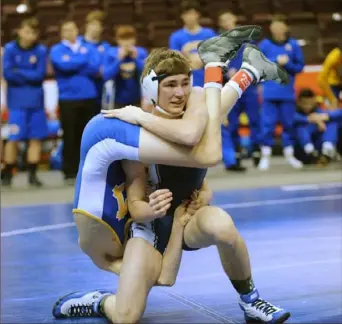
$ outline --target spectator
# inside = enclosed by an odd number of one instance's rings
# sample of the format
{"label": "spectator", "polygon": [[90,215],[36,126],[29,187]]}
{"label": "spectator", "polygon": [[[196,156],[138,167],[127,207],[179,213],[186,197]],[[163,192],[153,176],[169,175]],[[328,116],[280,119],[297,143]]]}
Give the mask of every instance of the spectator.
{"label": "spectator", "polygon": [[338,106],[340,94],[342,90],[342,40],[340,40],[340,46],[333,49],[327,56],[323,64],[321,72],[319,74],[319,79],[318,77],[319,84],[322,89],[324,94],[328,100],[331,109],[336,109]]}
{"label": "spectator", "polygon": [[337,132],[337,122],[326,122],[326,112],[317,106],[316,97],[313,91],[309,89],[303,89],[299,94],[297,102],[297,111],[295,115],[295,120],[296,138],[300,147],[299,155],[303,157],[301,159],[304,163],[313,164],[319,163],[322,164],[326,164],[334,158],[336,152]]}
{"label": "spectator", "polygon": [[297,73],[301,72],[304,66],[304,61],[302,51],[298,43],[295,39],[288,36],[288,25],[281,17],[277,17],[271,22],[270,29],[272,37],[264,40],[258,45],[267,58],[283,67],[290,74],[290,83],[287,85],[281,85],[273,81],[263,83],[263,101],[261,113],[261,137],[260,141],[262,146],[261,159],[258,168],[261,170],[269,170],[270,158],[274,141],[274,131],[277,123],[279,120],[283,127],[282,134],[282,138],[283,152],[286,160],[293,168],[298,169],[302,168],[303,164],[294,157],[293,138],[294,138],[293,125],[296,108],[295,99],[294,80]]}
{"label": "spectator", "polygon": [[110,47],[109,43],[101,39],[103,31],[103,26],[104,14],[101,10],[96,10],[89,13],[86,18],[85,32],[84,36],[79,37],[81,41],[91,46],[93,46],[100,56],[100,69],[98,75],[95,76],[95,82],[97,90],[97,104],[98,102],[97,112],[100,112],[101,108],[102,95],[103,89],[103,65],[105,56]]}
{"label": "spectator", "polygon": [[195,0],[183,0],[180,6],[181,14],[181,18],[184,24],[184,27],[172,33],[169,39],[169,48],[175,50],[182,52],[190,60],[193,73],[193,86],[203,86],[204,82],[204,73],[203,64],[197,52],[197,46],[199,42],[215,36],[215,32],[209,28],[201,27],[199,23],[200,15],[200,4]]}
{"label": "spectator", "polygon": [[11,131],[4,150],[4,154],[5,166],[2,177],[4,185],[11,185],[12,181],[13,170],[16,165],[17,158],[18,142],[24,140],[29,140],[27,155],[28,171],[29,171],[28,180],[30,185],[38,187],[42,185],[36,174],[37,168],[41,155],[41,142],[47,135],[47,122],[44,107],[44,99],[43,82],[46,74],[47,56],[47,48],[38,42],[39,32],[38,22],[34,17],[26,20],[22,21],[18,30],[18,39],[6,44],[4,51],[4,60],[3,69],[4,77],[7,82],[7,104],[9,111],[9,128]]}
{"label": "spectator", "polygon": [[136,45],[137,38],[135,27],[128,25],[122,25],[117,28],[115,32],[115,39],[118,46],[112,47],[109,50],[104,62],[103,77],[104,81],[113,80],[112,85],[110,90],[114,91],[113,100],[115,104],[115,108],[120,108],[129,105],[135,105],[140,106],[141,100],[141,93],[140,78],[144,65],[144,61],[148,54],[147,49],[137,46]]}
{"label": "spectator", "polygon": [[92,46],[81,42],[78,38],[78,30],[76,24],[72,21],[65,21],[61,27],[61,35],[62,41],[52,47],[50,56],[52,65],[54,70],[59,92],[59,105],[61,126],[63,130],[63,171],[65,181],[69,184],[73,184],[76,177],[79,164],[79,151],[83,129],[87,123],[96,113],[95,107],[96,107],[97,90],[94,81],[99,72],[100,62],[100,58],[98,53]]}
{"label": "spectator", "polygon": [[[259,139],[260,123],[260,111],[257,87],[255,86],[250,86],[243,94],[241,98],[228,115],[228,126],[222,125],[222,135],[223,161],[227,170],[232,171],[246,171],[245,167],[241,165],[242,155],[241,141],[239,133],[239,119],[242,112],[247,114],[249,122],[251,148],[254,165],[257,166],[260,159]],[[236,28],[238,18],[230,12],[225,11],[218,15],[218,19],[219,29],[221,33]],[[236,57],[230,62],[227,77],[229,79],[240,69],[242,62],[242,57],[243,49],[240,49]],[[235,156],[227,152],[232,149],[229,145],[233,142],[233,150],[235,151]],[[228,161],[225,157],[229,157]]]}

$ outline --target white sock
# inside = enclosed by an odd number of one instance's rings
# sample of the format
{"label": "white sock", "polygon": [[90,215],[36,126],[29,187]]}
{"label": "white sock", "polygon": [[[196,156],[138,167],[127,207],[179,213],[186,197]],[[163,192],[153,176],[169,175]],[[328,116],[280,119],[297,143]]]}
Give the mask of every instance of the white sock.
{"label": "white sock", "polygon": [[312,153],[314,150],[314,145],[311,143],[309,143],[305,145],[304,148],[305,153],[308,154]]}
{"label": "white sock", "polygon": [[330,142],[324,142],[322,145],[322,152],[323,154],[328,156],[332,158],[334,157],[335,153],[335,149],[334,145]]}

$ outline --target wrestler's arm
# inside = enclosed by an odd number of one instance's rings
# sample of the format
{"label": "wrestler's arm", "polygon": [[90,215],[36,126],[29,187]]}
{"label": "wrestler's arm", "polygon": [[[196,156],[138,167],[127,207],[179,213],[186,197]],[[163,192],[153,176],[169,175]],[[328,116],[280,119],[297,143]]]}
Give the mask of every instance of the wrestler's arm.
{"label": "wrestler's arm", "polygon": [[126,187],[128,207],[129,212],[132,219],[137,222],[148,222],[153,220],[159,216],[151,206],[146,200],[146,195],[147,173],[144,165],[136,161],[132,161],[124,160],[122,164],[126,177]]}
{"label": "wrestler's arm", "polygon": [[180,265],[182,254],[183,237],[185,225],[183,217],[185,212],[185,208],[183,206],[179,206],[175,211],[171,234],[167,247],[162,260],[162,269],[159,277],[156,284],[158,286],[172,286],[175,284]]}
{"label": "wrestler's arm", "polygon": [[157,164],[174,165],[188,167],[209,167],[218,164],[222,159],[221,134],[221,117],[220,106],[221,100],[220,93],[220,89],[213,87],[206,87],[204,99],[208,108],[208,119],[203,136],[198,144],[193,147],[188,147],[169,142],[153,134],[142,128],[140,132],[139,147],[139,160],[144,163],[149,164]]}
{"label": "wrestler's arm", "polygon": [[203,135],[208,118],[208,111],[205,100],[204,91],[201,87],[194,87],[191,92],[186,107],[186,111],[181,119],[168,119],[153,115],[143,111],[137,115],[137,122],[147,130],[158,136],[159,136],[171,142],[191,146],[197,145]]}

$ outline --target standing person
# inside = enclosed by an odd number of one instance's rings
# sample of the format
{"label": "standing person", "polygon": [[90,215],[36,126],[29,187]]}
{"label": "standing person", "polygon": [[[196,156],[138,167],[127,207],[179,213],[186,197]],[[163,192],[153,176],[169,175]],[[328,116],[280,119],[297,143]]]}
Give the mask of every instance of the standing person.
{"label": "standing person", "polygon": [[340,40],[340,45],[329,52],[325,59],[323,63],[322,69],[319,74],[318,81],[320,86],[323,91],[324,96],[328,99],[329,103],[329,108],[334,109],[338,108],[339,98],[342,91],[342,40]]}
{"label": "standing person", "polygon": [[93,47],[98,53],[100,57],[100,68],[99,72],[95,77],[94,81],[96,86],[97,92],[97,100],[96,113],[99,113],[101,109],[102,96],[104,83],[102,78],[103,74],[103,69],[104,59],[106,54],[110,47],[110,44],[106,41],[102,40],[103,26],[103,21],[105,17],[104,12],[98,10],[94,10],[87,15],[85,22],[85,31],[84,36],[81,36],[80,39],[83,43]]}
{"label": "standing person", "polygon": [[112,80],[113,82],[109,89],[115,108],[121,108],[127,105],[140,105],[141,99],[141,93],[140,78],[144,65],[144,61],[147,57],[148,53],[146,49],[136,45],[137,39],[136,31],[134,27],[129,25],[120,25],[115,31],[115,38],[118,46],[111,47],[108,52],[104,61],[103,76],[104,81]]}
{"label": "standing person", "polygon": [[290,75],[290,83],[287,85],[280,85],[271,81],[263,83],[263,100],[261,112],[261,159],[258,166],[259,170],[268,170],[270,166],[270,159],[274,142],[274,133],[277,122],[280,121],[283,127],[282,136],[283,153],[287,162],[295,169],[299,169],[303,167],[302,163],[294,157],[293,138],[294,138],[293,125],[296,110],[294,82],[296,74],[302,71],[304,64],[304,60],[302,51],[296,39],[288,36],[289,27],[281,17],[275,17],[271,23],[270,28],[272,38],[262,40],[258,46],[268,59],[281,65]]}
{"label": "standing person", "polygon": [[3,171],[2,182],[3,185],[11,185],[14,167],[16,166],[18,141],[29,140],[27,155],[29,175],[29,184],[36,187],[42,186],[41,181],[37,177],[36,173],[41,154],[41,140],[48,136],[47,121],[44,109],[44,99],[43,82],[46,74],[47,56],[47,48],[38,42],[39,32],[38,22],[34,17],[21,22],[16,40],[6,44],[4,51],[3,69],[4,77],[7,82],[7,103],[9,111],[9,123],[11,131],[4,150],[5,167]]}
{"label": "standing person", "polygon": [[[251,152],[254,164],[256,167],[258,165],[260,158],[259,140],[260,124],[260,108],[257,87],[252,84],[244,93],[227,117],[227,125],[222,125],[223,161],[227,171],[245,171],[246,169],[241,163],[242,157],[241,138],[239,134],[239,119],[242,112],[247,114],[249,123]],[[220,33],[236,28],[238,19],[233,13],[225,11],[218,15],[218,22],[220,29]],[[240,69],[242,62],[242,57],[243,49],[241,49],[235,58],[230,62],[227,77],[229,79]],[[231,154],[233,149],[236,154]]]}
{"label": "standing person", "polygon": [[86,43],[82,43],[78,38],[78,29],[74,21],[65,21],[61,27],[61,35],[62,41],[52,47],[50,57],[55,74],[59,92],[59,104],[61,125],[63,130],[63,172],[65,181],[70,184],[73,184],[76,177],[80,158],[79,151],[83,129],[87,123],[96,113],[94,107],[96,106],[97,90],[95,84],[94,79],[99,72],[100,64],[100,59],[98,54],[94,48]]}
{"label": "standing person", "polygon": [[193,73],[193,82],[194,86],[204,86],[204,73],[203,64],[197,52],[197,47],[200,41],[208,39],[216,35],[213,29],[202,27],[199,22],[200,16],[200,4],[195,0],[183,0],[180,5],[181,17],[184,24],[184,27],[172,33],[169,39],[169,49],[178,50],[190,60]]}

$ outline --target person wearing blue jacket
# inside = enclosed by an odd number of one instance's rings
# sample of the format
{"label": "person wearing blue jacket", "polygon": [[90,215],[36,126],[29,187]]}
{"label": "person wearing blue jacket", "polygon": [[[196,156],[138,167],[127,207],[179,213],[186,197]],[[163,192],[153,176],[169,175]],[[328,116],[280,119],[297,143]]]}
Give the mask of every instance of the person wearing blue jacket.
{"label": "person wearing blue jacket", "polygon": [[298,95],[297,106],[294,123],[296,132],[296,139],[299,145],[303,158],[301,159],[304,163],[313,164],[327,164],[335,157],[336,151],[336,146],[338,135],[338,125],[336,121],[329,121],[325,119],[325,115],[329,115],[325,111],[317,106],[315,93],[309,89],[302,89]]}
{"label": "person wearing blue jacket", "polygon": [[115,108],[121,108],[128,105],[132,105],[141,106],[141,88],[140,79],[144,66],[144,62],[148,55],[147,49],[137,46],[136,45],[136,31],[134,27],[129,25],[117,26],[115,37],[118,46],[114,46],[110,48],[105,58],[103,70],[103,79],[105,82],[112,81],[109,91],[113,92],[108,94],[113,98],[111,100],[114,104]]}
{"label": "person wearing blue jacket", "polygon": [[[242,156],[241,141],[239,133],[239,118],[242,112],[245,112],[248,116],[250,132],[250,143],[254,165],[257,166],[260,159],[259,139],[260,125],[260,111],[257,87],[255,86],[250,86],[243,94],[239,101],[230,112],[228,116],[228,121],[222,125],[222,140],[223,160],[226,170],[231,171],[244,171],[247,169],[241,164]],[[237,24],[237,17],[232,13],[228,11],[222,11],[218,17],[218,21],[220,28],[219,32],[222,33],[235,28]],[[229,79],[240,69],[242,62],[242,58],[243,48],[239,50],[239,51],[236,57],[229,63],[229,67],[227,77]]]}
{"label": "person wearing blue jacket", "polygon": [[103,11],[98,10],[94,10],[87,15],[85,23],[85,31],[84,35],[79,37],[82,42],[88,45],[93,47],[95,51],[97,51],[100,57],[100,67],[99,74],[95,76],[94,82],[96,86],[97,92],[97,109],[100,113],[101,108],[103,89],[104,82],[103,81],[103,67],[105,56],[109,49],[111,45],[106,41],[101,39],[103,30],[103,25],[104,15]]}
{"label": "person wearing blue jacket", "polygon": [[17,40],[7,43],[4,48],[3,69],[4,78],[7,82],[7,102],[9,113],[9,122],[11,133],[5,146],[4,153],[5,167],[3,171],[2,180],[2,185],[11,185],[12,181],[13,170],[16,166],[18,141],[29,140],[27,155],[27,159],[29,175],[29,184],[38,187],[42,185],[36,174],[37,166],[40,160],[41,152],[41,141],[48,136],[47,123],[44,107],[44,99],[43,82],[46,74],[47,58],[47,51],[46,47],[38,43],[38,38],[39,32],[38,21],[34,18],[30,18],[26,20],[23,20],[19,27]]}
{"label": "person wearing blue jacket", "polygon": [[59,101],[60,119],[63,132],[63,171],[66,182],[72,184],[76,178],[79,162],[81,137],[85,126],[90,119],[98,113],[97,104],[97,91],[94,79],[98,76],[100,67],[100,58],[98,53],[92,46],[82,42],[78,38],[78,30],[76,24],[72,21],[65,21],[61,27],[61,35],[62,41],[52,47],[50,57],[58,87],[59,95]]}
{"label": "person wearing blue jacket", "polygon": [[296,108],[294,83],[296,74],[302,71],[304,67],[304,60],[301,48],[298,43],[294,38],[288,37],[288,26],[282,18],[275,18],[270,25],[270,29],[272,36],[261,41],[259,45],[260,50],[264,53],[267,58],[283,67],[290,74],[290,81],[288,85],[280,85],[275,82],[265,82],[263,85],[263,102],[261,112],[261,159],[258,168],[261,170],[268,170],[270,165],[270,159],[274,142],[274,132],[277,122],[280,122],[283,128],[282,137],[283,152],[286,160],[293,168],[299,169],[303,167],[302,163],[294,157],[293,138],[294,138],[293,125]]}
{"label": "person wearing blue jacket", "polygon": [[204,73],[203,64],[197,52],[197,47],[200,41],[208,39],[216,35],[215,31],[210,28],[203,27],[199,25],[200,13],[200,5],[198,1],[194,0],[183,0],[180,5],[181,17],[184,24],[184,27],[172,33],[169,38],[169,48],[175,50],[179,51],[190,60],[193,73],[193,85],[203,87],[204,83]]}

